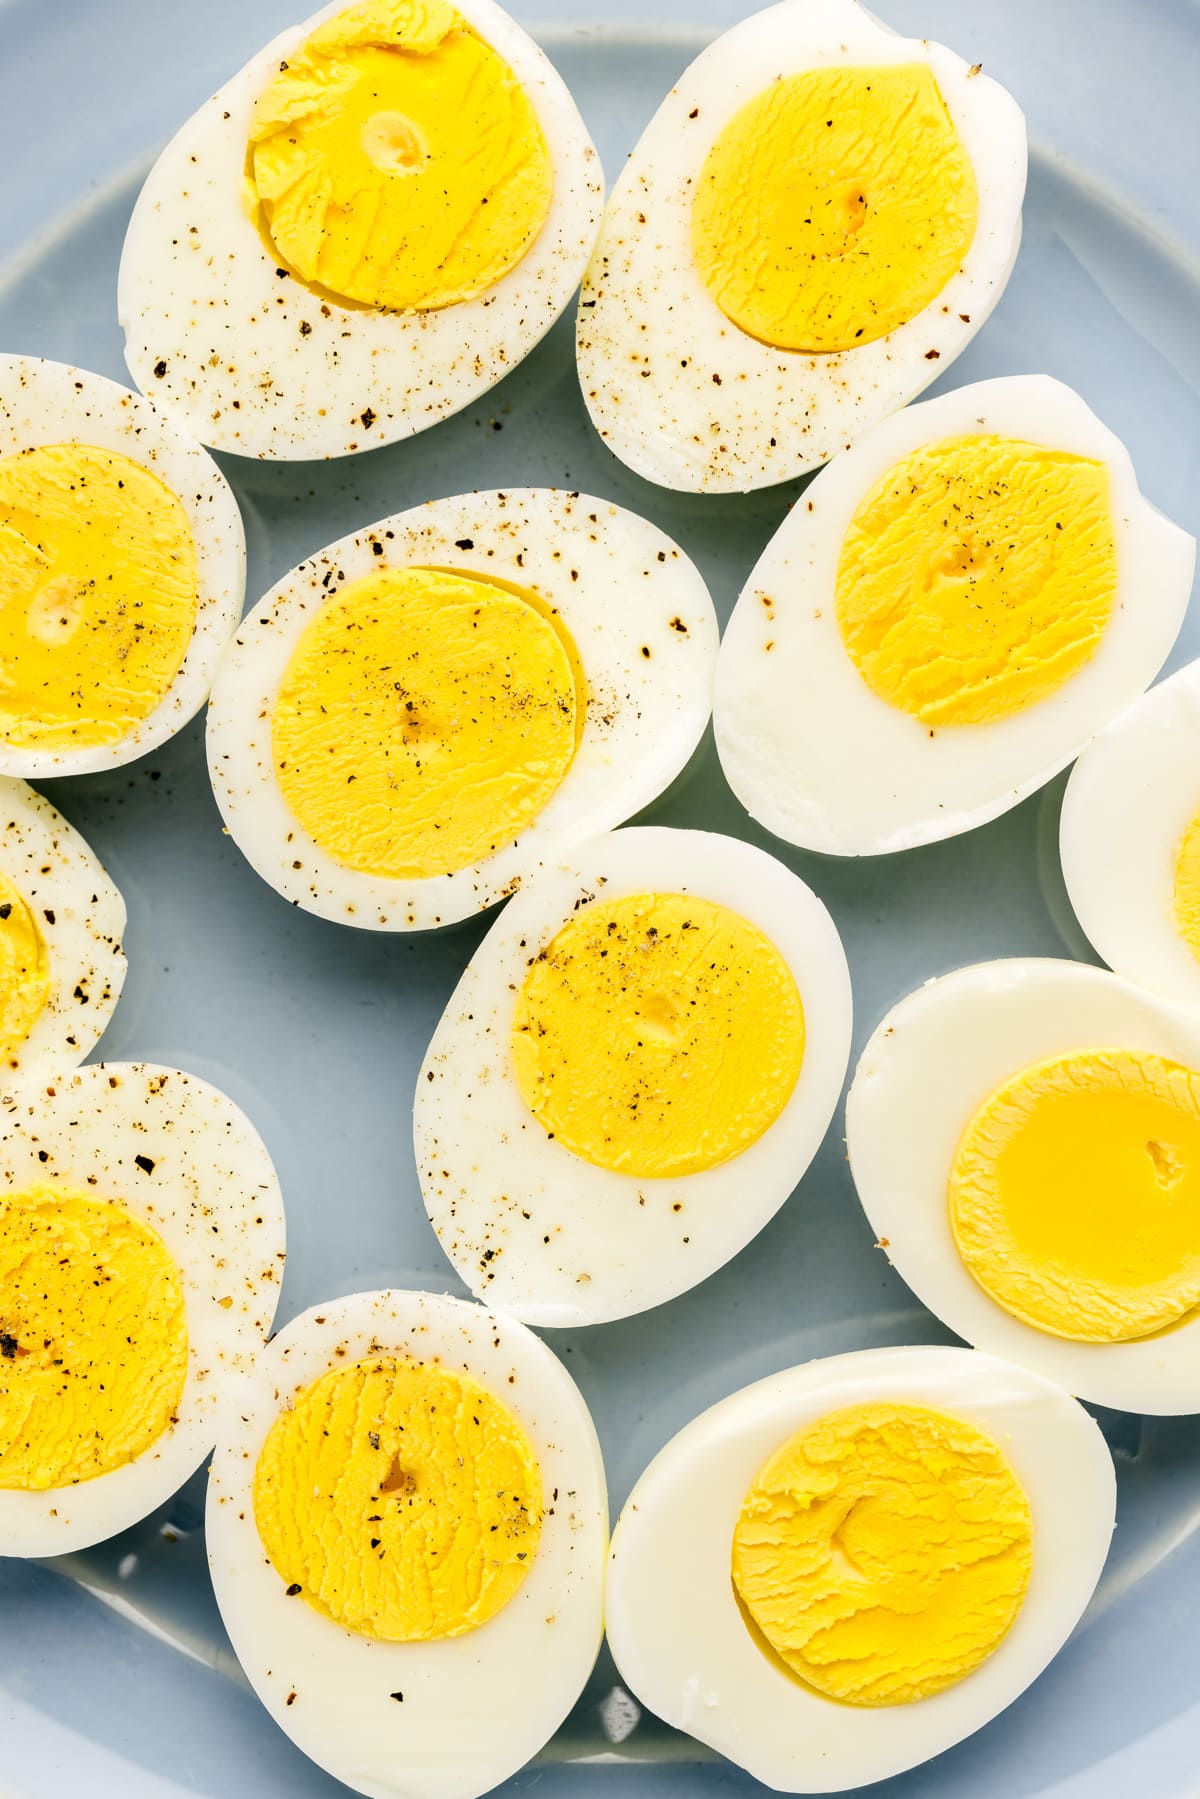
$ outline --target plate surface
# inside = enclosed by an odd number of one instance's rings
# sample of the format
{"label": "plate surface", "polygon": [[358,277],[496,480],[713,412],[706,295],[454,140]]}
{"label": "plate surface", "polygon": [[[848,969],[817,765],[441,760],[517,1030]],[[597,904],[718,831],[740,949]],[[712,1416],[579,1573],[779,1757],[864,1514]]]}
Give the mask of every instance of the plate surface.
{"label": "plate surface", "polygon": [[[418,940],[362,935],[295,912],[256,879],[221,832],[196,727],[130,769],[54,784],[53,799],[86,834],[129,900],[129,983],[104,1047],[108,1055],[175,1061],[223,1085],[257,1121],[277,1162],[289,1208],[290,1252],[280,1320],[318,1299],[385,1282],[458,1290],[420,1207],[408,1125],[413,1079],[438,1013],[485,927],[482,921]],[[1200,194],[1193,109],[1200,86],[1200,10],[1189,0],[879,0],[898,29],[942,38],[1010,86],[1029,115],[1033,152],[1023,252],[998,311],[939,387],[1000,373],[1044,370],[1071,383],[1130,446],[1146,494],[1192,531],[1200,529]],[[198,1477],[164,1515],[110,1544],[55,1564],[0,1563],[0,1797],[46,1799],[87,1786],[96,1796],[327,1799],[346,1791],[306,1762],[259,1709],[229,1653],[206,1581]],[[0,0],[7,142],[22,147],[0,192],[0,347],[68,359],[124,379],[113,294],[121,237],[139,182],[160,142],[222,79],[303,8],[284,0]],[[1003,1718],[927,1767],[869,1790],[881,1799],[1117,1799],[1195,1794],[1200,1616],[1200,1432],[1195,1421],[1104,1417],[1118,1463],[1119,1527],[1107,1574],[1083,1625],[1049,1672]],[[746,1382],[812,1355],[883,1343],[948,1340],[875,1251],[845,1168],[839,1118],[801,1190],[741,1257],[690,1295],[629,1322],[550,1337],[589,1397],[605,1447],[614,1509],[658,1447],[694,1413]],[[419,439],[336,465],[223,463],[246,514],[252,596],[318,545],[390,510],[470,487],[542,482],[584,488],[643,512],[681,540],[708,576],[722,617],[796,488],[736,500],[669,495],[642,483],[610,458],[589,430],[574,377],[568,320],[485,401]],[[780,848],[751,826],[723,784],[709,740],[653,819],[732,831],[774,849],[826,899],[845,938],[856,988],[856,1050],[894,1000],[927,976],[990,955],[1089,954],[1067,910],[1054,850],[1061,781],[991,826],[956,841],[856,866]],[[516,1],[572,87],[612,177],[666,88],[709,35],[747,10],[727,0],[655,0],[609,0],[560,0],[543,30],[533,0]],[[762,1790],[630,1707],[605,1661],[561,1736],[505,1793],[690,1799]],[[1200,624],[1190,621],[1171,666],[1200,653]]]}

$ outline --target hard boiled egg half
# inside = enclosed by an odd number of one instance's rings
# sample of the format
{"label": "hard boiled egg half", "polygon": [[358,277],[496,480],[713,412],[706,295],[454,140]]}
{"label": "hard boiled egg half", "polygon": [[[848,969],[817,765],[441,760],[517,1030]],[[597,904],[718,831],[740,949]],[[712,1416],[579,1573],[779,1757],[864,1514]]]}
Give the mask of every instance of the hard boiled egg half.
{"label": "hard boiled egg half", "polygon": [[1072,906],[1092,945],[1114,970],[1182,1002],[1200,1003],[1200,663],[1191,663],[1143,696],[1093,741],[1076,763],[1064,795],[1060,834],[1062,869]]}
{"label": "hard boiled egg half", "polygon": [[849,1161],[861,1201],[881,1247],[922,1302],[968,1342],[1031,1368],[1087,1400],[1143,1414],[1200,1412],[1200,1014],[1099,969],[1076,963],[1031,959],[976,964],[928,983],[894,1008],[867,1043],[854,1077],[845,1115]]}
{"label": "hard boiled egg half", "polygon": [[578,374],[591,418],[610,449],[639,474],[672,488],[719,492],[755,490],[818,466],[925,388],[970,341],[1002,293],[1016,256],[1026,175],[1025,121],[1007,91],[941,44],[899,37],[852,0],[785,0],[724,32],[682,75],[635,147],[614,189],[583,285],[577,326]]}
{"label": "hard boiled egg half", "polygon": [[282,33],[225,83],[179,131],[152,168],[130,221],[121,263],[117,303],[132,376],[207,444],[248,455],[278,458],[334,457],[410,436],[455,412],[492,386],[527,354],[566,307],[595,239],[604,189],[598,159],[570,94],[541,50],[493,0],[365,0],[350,6],[336,2]]}
{"label": "hard boiled egg half", "polygon": [[275,1337],[231,1395],[209,1485],[205,1534],[215,1591],[235,1651],[259,1698],[299,1747],[340,1781],[373,1799],[473,1799],[504,1780],[547,1743],[580,1694],[601,1646],[608,1503],[599,1446],[584,1400],[566,1370],[540,1340],[513,1319],[436,1293],[361,1293],[305,1311]]}
{"label": "hard boiled egg half", "polygon": [[509,895],[540,860],[621,821],[656,797],[683,768],[707,724],[717,644],[716,616],[702,578],[681,550],[654,525],[605,501],[552,490],[516,489],[451,497],[401,513],[334,543],[286,575],[248,614],[221,669],[209,714],[208,753],[214,789],[228,828],[257,871],[289,901],[328,918],[377,930],[423,929],[468,917]]}
{"label": "hard boiled egg half", "polygon": [[765,550],[737,602],[720,650],[714,718],[720,760],[731,786],[752,815],[778,836],[812,850],[841,855],[882,854],[949,837],[996,817],[1049,779],[1152,680],[1170,651],[1186,610],[1194,570],[1195,541],[1142,498],[1127,451],[1072,390],[1045,376],[1018,376],[966,386],[898,414],[835,459],[805,490]]}
{"label": "hard boiled egg half", "polygon": [[927,1347],[871,1350],[810,1362],[735,1393],[697,1418],[665,1446],[636,1484],[614,1531],[607,1592],[609,1642],[621,1675],[633,1693],[664,1720],[708,1744],[772,1788],[801,1794],[856,1789],[921,1763],[981,1727],[1039,1675],[1075,1626],[1101,1573],[1114,1525],[1115,1481],[1110,1455],[1095,1422],[1061,1390],[1040,1377],[975,1352]]}
{"label": "hard boiled egg half", "polygon": [[113,1062],[23,1084],[0,1101],[0,1555],[50,1556],[85,1547],[134,1524],[170,1498],[216,1441],[216,1408],[232,1375],[251,1364],[270,1330],[283,1269],[284,1223],[280,1191],[269,1156],[250,1122],[226,1096],[193,1075],[168,1067]]}
{"label": "hard boiled egg half", "polygon": [[146,400],[107,379],[64,364],[0,354],[0,761],[0,773],[31,778],[82,773],[124,764],[166,741],[195,715],[206,698],[217,660],[240,616],[245,576],[244,538],[238,506],[221,472],[199,444]]}
{"label": "hard boiled egg half", "polygon": [[840,1093],[848,1055],[852,1003],[848,971],[836,927],[814,893],[782,864],[747,843],[711,833],[638,826],[603,836],[549,863],[504,910],[472,959],[438,1025],[417,1081],[414,1115],[416,1161],[425,1204],[443,1247],[472,1291],[500,1309],[540,1326],[575,1326],[622,1317],[661,1303],[705,1279],[749,1242],[787,1199],[819,1148]]}

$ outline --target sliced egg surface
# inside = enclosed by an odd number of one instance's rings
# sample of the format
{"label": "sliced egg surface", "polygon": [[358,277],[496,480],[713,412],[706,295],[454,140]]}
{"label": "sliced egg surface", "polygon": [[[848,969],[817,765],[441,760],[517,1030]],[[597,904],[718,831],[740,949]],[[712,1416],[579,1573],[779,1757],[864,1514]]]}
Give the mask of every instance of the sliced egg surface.
{"label": "sliced egg surface", "polygon": [[28,1074],[67,1070],[82,1060],[97,1043],[111,1019],[124,983],[127,963],[121,948],[126,919],[124,900],[83,838],[47,800],[21,781],[0,777],[0,1065],[5,1085]]}
{"label": "sliced egg surface", "polygon": [[118,305],[132,377],[207,444],[245,455],[286,459],[337,457],[411,436],[468,405],[520,362],[567,306],[595,240],[603,196],[600,162],[569,92],[534,41],[492,0],[368,0],[348,6],[336,2],[282,33],[225,83],[175,135],[148,176],[129,224],[119,274]]}
{"label": "sliced egg surface", "polygon": [[511,894],[539,861],[620,822],[658,796],[684,767],[707,725],[717,645],[717,620],[703,579],[678,546],[650,523],[603,500],[551,490],[517,489],[436,500],[344,538],[291,571],[248,614],[220,671],[208,716],[208,756],[214,790],[228,829],[259,874],[291,902],[330,919],[377,930],[425,929],[471,916]]}
{"label": "sliced egg surface", "polygon": [[726,778],[748,811],[777,836],[809,849],[837,855],[880,855],[949,837],[994,819],[1051,778],[1153,679],[1171,649],[1186,611],[1194,571],[1195,541],[1142,498],[1127,451],[1073,391],[1046,376],[1014,376],[974,384],[904,410],[837,457],[804,491],[760,558],[735,607],[722,643],[713,707],[717,745]]}
{"label": "sliced egg surface", "polygon": [[1200,1015],[1106,971],[1077,963],[1028,959],[977,964],[929,982],[890,1011],[863,1050],[847,1102],[846,1129],[851,1174],[879,1245],[922,1303],[969,1343],[1033,1369],[1088,1401],[1150,1415],[1200,1411]]}
{"label": "sliced egg surface", "polygon": [[736,1392],[692,1421],[662,1449],[637,1482],[614,1531],[607,1588],[607,1637],[622,1678],[641,1703],[776,1790],[801,1793],[846,1791],[900,1773],[962,1740],[1006,1707],[1043,1671],[1074,1628],[1101,1574],[1114,1525],[1115,1481],[1111,1457],[1097,1425],[1074,1400],[1040,1376],[974,1351],[919,1347],[875,1349],[808,1362]]}
{"label": "sliced egg surface", "polygon": [[601,1647],[608,1513],[601,1452],[585,1401],[564,1367],[538,1338],[510,1317],[431,1292],[360,1293],[311,1308],[278,1333],[231,1395],[209,1482],[205,1536],[217,1601],[241,1665],[266,1708],[302,1751],[350,1788],[378,1799],[472,1799],[501,1783],[546,1744],[580,1695]]}
{"label": "sliced egg surface", "polygon": [[1074,912],[1095,949],[1115,971],[1181,1002],[1200,1004],[1200,663],[1190,663],[1141,697],[1090,743],[1075,765],[1063,799],[1059,838],[1063,875]]}
{"label": "sliced egg surface", "polygon": [[191,719],[206,700],[217,661],[240,616],[245,580],[244,536],[237,502],[216,464],[197,442],[147,400],[107,379],[69,365],[17,355],[0,355],[0,669],[0,774],[32,778],[84,773],[121,765],[161,745]]}
{"label": "sliced egg surface", "polygon": [[0,1554],[41,1557],[73,1551],[117,1534],[164,1504],[196,1469],[216,1439],[216,1411],[231,1377],[252,1365],[270,1329],[283,1270],[284,1218],[279,1186],[265,1146],[244,1114],[220,1091],[180,1069],[111,1061],[16,1087],[0,1101]]}
{"label": "sliced egg surface", "polygon": [[822,903],[796,875],[756,847],[716,834],[641,825],[603,836],[546,865],[501,914],[467,967],[434,1034],[418,1078],[414,1109],[414,1147],[425,1206],[444,1249],[471,1290],[488,1303],[537,1326],[576,1326],[622,1317],[662,1303],[705,1279],[748,1243],[788,1198],[819,1148],[841,1091],[850,1046],[850,979],[838,932]]}
{"label": "sliced egg surface", "polygon": [[577,325],[578,376],[591,418],[607,447],[638,473],[669,488],[736,493],[778,483],[823,463],[923,390],[964,349],[1000,297],[1016,257],[1026,176],[1024,116],[1003,88],[940,44],[898,36],[852,0],[785,0],[722,33],[684,72],[634,148],[612,193],[582,289]]}

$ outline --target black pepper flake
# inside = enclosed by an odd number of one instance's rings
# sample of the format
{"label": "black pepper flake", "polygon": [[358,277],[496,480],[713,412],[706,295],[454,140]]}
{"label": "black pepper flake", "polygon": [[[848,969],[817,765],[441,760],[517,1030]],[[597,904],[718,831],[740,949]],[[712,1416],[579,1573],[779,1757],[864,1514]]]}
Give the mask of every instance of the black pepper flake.
{"label": "black pepper flake", "polygon": [[286,1596],[295,1596],[300,1594],[302,1590],[300,1583],[292,1582],[286,1589]]}
{"label": "black pepper flake", "polygon": [[135,1164],[147,1174],[151,1174],[155,1166],[155,1160],[143,1154],[139,1154],[134,1157]]}
{"label": "black pepper flake", "polygon": [[365,430],[370,430],[374,423],[377,415],[369,406],[360,414],[360,422]]}
{"label": "black pepper flake", "polygon": [[404,1695],[401,1691],[391,1692],[390,1696],[392,1700],[402,1703],[404,1699]]}
{"label": "black pepper flake", "polygon": [[43,914],[46,921],[53,926],[56,921],[56,916],[54,910],[46,908]]}
{"label": "black pepper flake", "polygon": [[17,1338],[7,1333],[2,1333],[0,1337],[0,1356],[6,1359],[15,1359],[19,1347]]}
{"label": "black pepper flake", "polygon": [[167,368],[167,364],[164,359],[160,359],[155,365],[153,371],[155,376],[160,379],[166,376]]}
{"label": "black pepper flake", "polygon": [[940,351],[935,348],[925,352],[925,360],[933,360],[940,359]]}
{"label": "black pepper flake", "polygon": [[7,921],[10,916],[12,911],[12,907],[11,903],[6,902],[0,906],[0,920]]}
{"label": "black pepper flake", "polygon": [[456,539],[456,547],[464,551],[468,551],[474,549],[474,541],[470,538]]}

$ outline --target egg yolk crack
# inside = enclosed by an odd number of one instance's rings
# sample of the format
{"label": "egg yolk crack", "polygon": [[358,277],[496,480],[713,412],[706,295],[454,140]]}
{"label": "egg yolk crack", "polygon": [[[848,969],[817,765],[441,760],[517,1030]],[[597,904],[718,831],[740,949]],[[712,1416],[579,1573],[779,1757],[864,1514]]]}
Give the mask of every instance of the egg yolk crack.
{"label": "egg yolk crack", "polygon": [[391,310],[427,310],[450,306],[485,292],[517,265],[536,239],[549,211],[553,182],[551,161],[535,110],[510,67],[442,0],[369,0],[329,19],[284,63],[256,106],[246,160],[250,205],[273,256],[302,280],[342,302]]}
{"label": "egg yolk crack", "polygon": [[55,1185],[44,1184],[0,1195],[0,1487],[39,1491],[88,1481],[129,1463],[152,1447],[174,1420],[187,1377],[188,1344],[182,1273],[158,1233],[123,1206]]}
{"label": "egg yolk crack", "polygon": [[738,111],[712,144],[698,180],[691,218],[692,249],[700,277],[721,310],[746,333],[780,349],[825,353],[849,350],[885,336],[920,313],[956,274],[974,239],[979,205],[975,175],[931,70],[925,64],[814,69],[776,81]]}
{"label": "egg yolk crack", "polygon": [[1098,1049],[1047,1060],[1021,1070],[989,1097],[966,1126],[948,1180],[950,1221],[959,1253],[973,1278],[1007,1311],[1047,1333],[1086,1342],[1112,1342],[1144,1337],[1181,1319],[1200,1302],[1200,1073],[1154,1053],[1125,1049]]}
{"label": "egg yolk crack", "polygon": [[527,1436],[512,1412],[472,1377],[443,1367],[384,1358],[335,1368],[306,1388],[274,1422],[259,1456],[254,1479],[255,1522],[270,1561],[287,1587],[349,1630],[391,1641],[427,1641],[457,1636],[483,1625],[509,1602],[525,1578],[538,1548],[543,1512],[540,1472]]}
{"label": "egg yolk crack", "polygon": [[918,1406],[879,1403],[854,1406],[821,1418],[792,1437],[760,1469],[742,1505],[733,1538],[732,1573],[735,1591],[766,1645],[794,1675],[830,1698],[866,1707],[923,1700],[960,1680],[994,1652],[1023,1603],[1032,1564],[1032,1519],[1026,1494],[994,1441],[969,1422]]}
{"label": "egg yolk crack", "polygon": [[749,1148],[778,1117],[796,1085],[804,1053],[804,1013],[793,976],[776,946],[751,923],[722,905],[682,894],[631,895],[585,907],[532,960],[514,1009],[511,1043],[516,1077],[524,1102],[549,1134],[589,1163],[636,1177],[680,1176],[715,1167]]}
{"label": "egg yolk crack", "polygon": [[0,871],[0,1060],[16,1065],[14,1058],[29,1036],[47,1004],[51,988],[50,958],[40,925],[23,896],[5,874]]}
{"label": "egg yolk crack", "polygon": [[980,435],[945,439],[923,446],[891,467],[857,507],[843,541],[836,577],[836,613],[843,641],[858,672],[877,696],[930,726],[975,725],[1001,721],[1050,696],[1084,668],[1099,648],[1117,599],[1117,561],[1108,470],[1101,462],[1016,439]]}

